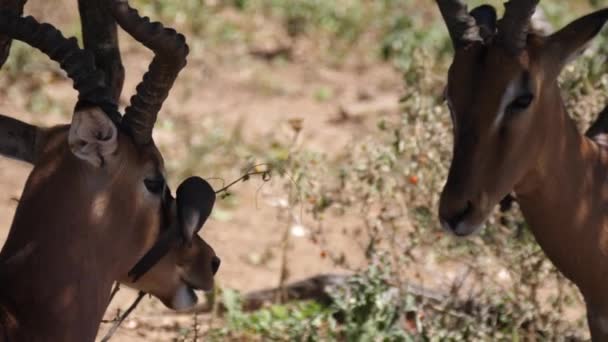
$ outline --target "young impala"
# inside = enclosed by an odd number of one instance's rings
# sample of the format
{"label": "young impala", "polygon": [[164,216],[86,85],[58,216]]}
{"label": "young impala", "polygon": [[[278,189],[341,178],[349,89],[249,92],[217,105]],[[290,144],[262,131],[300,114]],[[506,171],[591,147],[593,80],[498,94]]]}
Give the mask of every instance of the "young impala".
{"label": "young impala", "polygon": [[529,29],[530,20],[539,0],[508,1],[503,19],[497,22],[495,10],[490,6],[481,6],[469,13],[461,0],[436,0],[449,31],[455,50],[454,58],[448,74],[446,95],[454,126],[454,140],[453,159],[439,205],[439,217],[444,227],[460,237],[476,232],[497,203],[514,188],[525,218],[542,249],[561,272],[578,286],[586,301],[588,321],[593,341],[608,341],[608,202],[608,150],[596,141],[582,135],[566,111],[560,94],[557,79],[563,66],[580,53],[591,39],[599,32],[608,18],[608,9],[601,10],[576,20],[554,34],[542,36]]}
{"label": "young impala", "polygon": [[182,35],[140,16],[123,0],[107,0],[109,9],[123,29],[155,52],[155,57],[122,117],[111,99],[114,90],[104,85],[103,74],[96,68],[91,53],[79,48],[75,38],[67,39],[51,25],[39,23],[31,17],[24,18],[14,12],[0,11],[0,33],[10,38],[20,40],[40,50],[59,63],[73,81],[79,96],[71,124],[42,129],[4,116],[0,117],[0,153],[34,164],[21,196],[7,240],[0,253],[0,341],[93,341],[109,298],[112,283],[117,280],[158,297],[169,308],[184,309],[197,302],[193,289],[210,290],[213,286],[213,276],[220,266],[213,249],[196,234],[210,214],[216,195],[208,183],[195,176],[184,181],[173,198],[166,184],[163,160],[152,139],[152,130],[159,110],[180,70],[185,66],[188,48]]}

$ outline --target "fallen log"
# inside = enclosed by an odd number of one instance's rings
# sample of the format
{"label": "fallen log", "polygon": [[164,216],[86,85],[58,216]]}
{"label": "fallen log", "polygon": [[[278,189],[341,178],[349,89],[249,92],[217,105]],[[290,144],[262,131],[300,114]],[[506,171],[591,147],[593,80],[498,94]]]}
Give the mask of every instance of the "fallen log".
{"label": "fallen log", "polygon": [[[414,310],[404,310],[402,313],[404,329],[414,334],[418,333],[417,319],[429,320],[432,316],[442,315],[450,320],[456,319],[460,322],[480,321],[496,322],[506,308],[502,306],[483,303],[472,294],[467,298],[460,298],[457,294],[461,284],[457,283],[448,291],[437,291],[415,284],[406,284],[400,293],[399,288],[393,287],[387,291],[392,296],[406,295],[414,296],[418,304]],[[267,305],[294,301],[313,300],[326,305],[332,305],[332,292],[335,288],[345,286],[353,279],[354,275],[342,274],[323,274],[287,284],[282,288],[271,288],[248,293],[242,296],[242,311],[247,312],[258,310]],[[226,308],[212,299],[198,305],[188,311],[180,313],[167,312],[167,314],[178,314],[208,313],[216,310],[217,314],[222,315],[226,312]],[[531,338],[546,337],[544,331],[535,329],[537,321],[542,322],[544,317],[536,317],[519,322],[519,326],[526,335]],[[561,336],[567,341],[581,341],[581,335],[575,331],[569,331]],[[336,313],[336,319],[341,320],[341,313]],[[496,329],[502,329],[499,325]]]}
{"label": "fallen log", "polygon": [[[296,301],[313,300],[325,305],[331,304],[332,300],[331,292],[335,289],[346,285],[353,277],[353,275],[345,274],[321,274],[287,284],[282,288],[271,288],[250,292],[243,295],[242,302],[242,309],[247,312],[261,309],[266,305]],[[446,301],[449,297],[449,293],[444,293],[440,291],[434,290],[415,284],[408,284],[404,290],[407,294],[415,296],[427,301],[440,302]],[[194,307],[185,313],[206,313],[211,312],[214,308],[214,300],[212,299]],[[219,304],[218,308],[220,313],[225,311],[225,307]]]}

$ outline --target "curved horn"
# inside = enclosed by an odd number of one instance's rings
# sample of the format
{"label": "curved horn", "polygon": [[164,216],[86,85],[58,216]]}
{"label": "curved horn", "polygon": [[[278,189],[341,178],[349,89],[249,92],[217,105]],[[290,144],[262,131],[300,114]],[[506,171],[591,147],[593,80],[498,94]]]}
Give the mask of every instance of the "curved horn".
{"label": "curved horn", "polygon": [[[11,47],[11,38],[3,35],[0,38],[0,67],[4,65],[9,55]],[[15,11],[20,16],[22,15],[24,6],[25,6],[26,0],[14,0],[10,1],[0,1],[0,8],[7,10]]]}
{"label": "curved horn", "polygon": [[540,0],[511,0],[505,4],[505,13],[498,25],[499,37],[500,41],[508,51],[514,54],[518,54],[525,47],[530,26],[530,21]]}
{"label": "curved horn", "polygon": [[116,104],[110,99],[108,90],[104,83],[103,74],[96,69],[93,55],[79,47],[76,38],[65,38],[59,30],[47,23],[40,23],[32,17],[22,17],[14,11],[0,11],[0,33],[24,42],[48,55],[51,59],[59,63],[61,67],[73,81],[73,86],[79,93],[77,106],[96,105],[103,109],[115,123],[120,122],[120,115],[117,110]]}
{"label": "curved horn", "polygon": [[460,0],[436,0],[438,6],[445,22],[455,49],[457,49],[468,45],[474,42],[482,42],[478,27],[474,18],[468,13],[467,6]]}
{"label": "curved horn", "polygon": [[137,92],[131,99],[129,107],[126,108],[123,120],[124,126],[130,130],[136,144],[148,144],[152,138],[152,132],[158,113],[172,86],[178,74],[186,64],[186,57],[189,51],[184,36],[171,29],[164,28],[162,24],[157,22],[151,23],[148,17],[142,18],[135,9],[131,8],[126,0],[111,0],[111,10],[119,25],[134,38],[153,51],[155,55],[142,81],[137,87]]}

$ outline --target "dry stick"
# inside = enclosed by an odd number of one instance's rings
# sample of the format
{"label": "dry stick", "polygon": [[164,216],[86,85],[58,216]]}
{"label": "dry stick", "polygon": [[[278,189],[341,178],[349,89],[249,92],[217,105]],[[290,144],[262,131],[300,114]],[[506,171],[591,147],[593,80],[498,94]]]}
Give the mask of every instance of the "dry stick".
{"label": "dry stick", "polygon": [[[262,179],[266,182],[266,181],[270,180],[270,175],[271,169],[268,164],[263,163],[259,164],[253,165],[247,169],[245,174],[230,183],[215,191],[216,194],[218,194],[226,191],[237,183],[241,181],[246,181],[252,176],[258,175],[262,175]],[[256,167],[266,166],[269,169],[262,171],[255,171]]]}
{"label": "dry stick", "polygon": [[111,328],[101,341],[102,342],[106,342],[110,340],[121,324],[127,317],[137,306],[146,294],[145,292],[141,291],[139,291],[138,296],[136,299],[126,311],[120,317],[113,325]]}
{"label": "dry stick", "polygon": [[285,289],[285,283],[289,275],[288,272],[287,261],[287,257],[290,233],[290,226],[291,225],[287,224],[281,241],[281,252],[282,252],[280,269],[279,280],[278,289],[279,287],[278,298],[278,302],[282,303],[286,301],[287,297]]}
{"label": "dry stick", "polygon": [[108,307],[109,305],[118,291],[120,290],[120,284],[119,282],[115,282],[115,284],[110,296],[108,303]]}
{"label": "dry stick", "polygon": [[[287,294],[285,288],[285,284],[289,276],[288,263],[288,250],[290,241],[291,225],[286,223],[284,233],[281,240],[281,259],[279,279],[279,283],[278,285],[279,291],[278,295],[279,303],[283,303],[287,298]],[[302,213],[300,213],[300,219],[295,218],[295,216],[292,211],[292,207],[290,202],[287,208],[281,208],[289,214],[291,222],[297,221],[302,221]],[[291,202],[291,198],[288,200]],[[300,208],[302,209],[302,205]]]}
{"label": "dry stick", "polygon": [[[120,284],[119,282],[115,282],[115,284],[112,290],[107,306],[109,307],[109,306],[117,292],[120,290]],[[103,320],[100,322],[105,323],[109,323],[114,322],[118,320],[120,314],[120,310],[118,310],[116,316],[116,317],[111,320]]]}
{"label": "dry stick", "polygon": [[[203,342],[209,332],[213,330],[216,317],[218,316],[219,310],[219,302],[217,298],[218,296],[218,288],[217,283],[210,293],[206,294],[206,304],[210,304],[210,316],[208,322],[208,328],[203,331],[202,336]],[[194,315],[199,314],[199,311],[193,310]]]}
{"label": "dry stick", "polygon": [[193,342],[198,342],[198,332],[199,328],[198,319],[198,314],[196,313],[194,313],[193,318],[193,325],[192,327],[194,336],[193,337]]}

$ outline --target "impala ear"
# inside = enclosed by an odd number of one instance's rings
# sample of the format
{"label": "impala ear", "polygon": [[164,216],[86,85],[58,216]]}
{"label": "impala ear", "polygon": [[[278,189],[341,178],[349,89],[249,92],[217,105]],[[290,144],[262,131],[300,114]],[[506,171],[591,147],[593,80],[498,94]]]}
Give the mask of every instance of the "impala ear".
{"label": "impala ear", "polygon": [[199,177],[190,177],[180,184],[176,192],[176,197],[178,217],[180,224],[182,235],[185,242],[190,242],[193,238],[200,230],[212,212],[216,196],[215,192],[209,183]]}
{"label": "impala ear", "polygon": [[583,52],[590,42],[601,30],[608,18],[608,9],[603,9],[582,17],[572,22],[560,30],[549,36],[547,42],[546,57],[552,60],[558,68],[556,71],[558,74],[562,67],[577,57]]}
{"label": "impala ear", "polygon": [[117,140],[117,130],[116,126],[105,113],[99,107],[88,107],[84,108],[77,108],[73,116],[69,132],[68,141],[72,153],[77,157],[89,163],[95,167],[103,166],[105,159],[116,151],[118,143]]}

